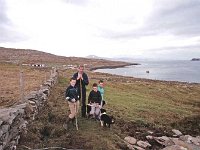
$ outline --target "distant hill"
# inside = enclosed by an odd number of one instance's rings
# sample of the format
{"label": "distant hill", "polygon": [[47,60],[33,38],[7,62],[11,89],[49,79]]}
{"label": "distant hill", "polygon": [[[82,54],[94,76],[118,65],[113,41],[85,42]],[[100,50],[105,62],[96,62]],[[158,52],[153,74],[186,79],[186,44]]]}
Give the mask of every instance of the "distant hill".
{"label": "distant hill", "polygon": [[99,59],[93,58],[94,59],[89,58],[77,57],[71,57],[59,56],[52,54],[36,50],[24,49],[17,49],[0,47],[0,62],[5,62],[18,63],[19,61],[22,63],[38,63],[56,65],[71,65],[86,64],[86,66],[88,69],[95,68],[105,68],[106,66],[113,67],[122,66],[131,65],[130,63],[119,61],[111,61],[103,59]]}
{"label": "distant hill", "polygon": [[191,61],[200,61],[200,58],[192,58]]}
{"label": "distant hill", "polygon": [[90,55],[86,56],[86,58],[95,59],[104,59],[101,57],[99,57],[95,55]]}

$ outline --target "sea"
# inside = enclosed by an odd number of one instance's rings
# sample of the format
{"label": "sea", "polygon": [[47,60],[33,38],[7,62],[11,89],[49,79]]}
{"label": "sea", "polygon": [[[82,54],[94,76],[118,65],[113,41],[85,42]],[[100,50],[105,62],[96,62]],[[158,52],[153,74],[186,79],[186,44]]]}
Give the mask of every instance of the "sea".
{"label": "sea", "polygon": [[156,80],[175,81],[193,83],[200,83],[200,61],[180,60],[155,61],[151,61],[137,60],[139,61],[134,61],[134,63],[138,63],[141,65],[134,65],[121,68],[109,69],[98,69],[94,71],[96,72],[100,72],[125,76],[129,76],[139,78],[152,79]]}

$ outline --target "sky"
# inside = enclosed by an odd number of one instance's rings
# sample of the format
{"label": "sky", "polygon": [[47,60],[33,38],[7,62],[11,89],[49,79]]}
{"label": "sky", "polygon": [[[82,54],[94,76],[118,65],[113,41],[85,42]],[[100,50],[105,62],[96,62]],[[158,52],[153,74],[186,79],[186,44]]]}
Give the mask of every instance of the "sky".
{"label": "sky", "polygon": [[95,55],[101,57],[127,57],[140,58],[163,59],[190,59],[194,57],[200,57],[200,0],[16,0],[0,0],[0,47],[32,49],[38,50],[58,55],[84,57],[90,55]]}

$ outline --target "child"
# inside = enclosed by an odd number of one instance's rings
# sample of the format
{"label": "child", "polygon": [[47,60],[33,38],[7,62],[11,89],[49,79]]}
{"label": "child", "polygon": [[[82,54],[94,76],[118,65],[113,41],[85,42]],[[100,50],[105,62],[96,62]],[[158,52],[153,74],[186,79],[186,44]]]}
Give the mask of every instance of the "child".
{"label": "child", "polygon": [[98,91],[100,92],[102,99],[101,104],[102,108],[105,104],[104,95],[104,81],[103,80],[99,80]]}
{"label": "child", "polygon": [[72,121],[73,124],[74,122],[76,114],[77,115],[79,107],[79,99],[78,90],[76,86],[75,87],[76,82],[76,78],[73,78],[73,76],[70,80],[70,84],[66,90],[65,95],[66,99],[68,102],[69,107],[70,109],[70,113],[67,120],[65,125],[64,126],[65,129],[69,128],[68,127],[69,122]]}
{"label": "child", "polygon": [[88,102],[91,106],[90,116],[91,115],[93,115],[93,118],[99,119],[99,117],[101,106],[101,102],[102,98],[100,93],[97,89],[97,85],[95,82],[93,85],[93,89],[89,94],[88,98]]}

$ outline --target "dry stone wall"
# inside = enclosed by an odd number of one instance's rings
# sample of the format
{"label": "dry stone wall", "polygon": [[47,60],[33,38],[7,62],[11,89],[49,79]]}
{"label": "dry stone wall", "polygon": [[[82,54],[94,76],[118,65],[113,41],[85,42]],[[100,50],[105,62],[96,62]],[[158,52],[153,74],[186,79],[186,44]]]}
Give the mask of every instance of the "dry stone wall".
{"label": "dry stone wall", "polygon": [[25,96],[24,101],[23,103],[14,106],[9,108],[4,108],[0,109],[0,150],[15,150],[17,146],[18,142],[20,138],[20,134],[23,132],[27,133],[27,124],[31,121],[35,119],[35,117],[42,107],[44,106],[45,102],[50,94],[50,89],[56,84],[58,75],[56,69],[54,69],[51,73],[50,79],[46,81],[41,85],[39,90],[37,91],[31,91],[29,95]]}

